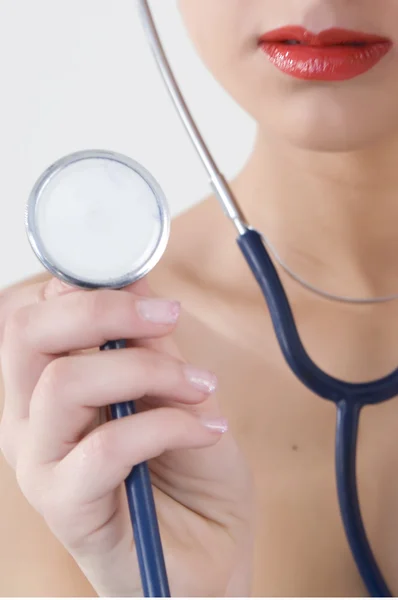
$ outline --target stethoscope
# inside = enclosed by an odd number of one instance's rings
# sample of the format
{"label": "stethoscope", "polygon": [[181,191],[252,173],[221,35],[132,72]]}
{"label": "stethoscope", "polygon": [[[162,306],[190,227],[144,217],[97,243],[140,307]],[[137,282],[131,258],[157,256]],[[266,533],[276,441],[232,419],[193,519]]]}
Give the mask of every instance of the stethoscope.
{"label": "stethoscope", "polygon": [[[169,235],[170,218],[166,199],[159,185],[146,169],[131,159],[117,153],[93,150],[74,153],[54,163],[38,179],[29,198],[26,214],[26,224],[29,240],[37,257],[52,274],[70,284],[88,289],[105,287],[117,289],[127,286],[147,274],[159,261],[166,247]],[[218,169],[195,124],[177,84],[161,43],[147,0],[137,0],[143,25],[161,74],[179,115],[210,178],[211,185],[226,215],[234,224],[238,233],[237,242],[266,300],[280,347],[289,367],[307,388],[324,399],[334,402],[337,410],[336,444],[335,455],[337,488],[341,514],[349,544],[361,575],[370,595],[377,597],[391,596],[371,550],[362,521],[357,488],[356,465],[356,449],[360,411],[364,406],[383,402],[398,395],[398,369],[386,377],[370,382],[353,384],[329,376],[312,361],[302,344],[286,294],[260,234],[247,224],[227,183]],[[125,483],[142,582],[145,597],[169,597],[170,593],[148,466],[144,463],[133,468]],[[111,405],[112,419],[134,414],[134,402]],[[100,350],[110,350],[126,347],[126,341],[109,341]]]}

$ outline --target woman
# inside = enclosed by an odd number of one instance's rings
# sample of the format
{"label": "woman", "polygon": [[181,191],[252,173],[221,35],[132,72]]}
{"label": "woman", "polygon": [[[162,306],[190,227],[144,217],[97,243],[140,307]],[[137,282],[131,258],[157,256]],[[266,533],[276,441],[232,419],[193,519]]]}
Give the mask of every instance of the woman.
{"label": "woman", "polygon": [[[176,596],[362,596],[365,591],[347,545],[340,520],[334,481],[333,450],[335,422],[334,407],[309,393],[290,373],[279,351],[263,299],[234,242],[234,232],[211,197],[175,221],[168,253],[151,277],[125,290],[85,292],[69,288],[45,276],[3,292],[1,308],[4,403],[0,444],[11,469],[2,465],[2,489],[1,595],[139,596],[140,583],[121,483],[133,464],[148,459],[150,463],[172,592]],[[223,86],[258,121],[258,135],[252,156],[231,186],[249,222],[265,233],[290,268],[320,290],[338,296],[374,299],[398,292],[398,169],[398,5],[396,0],[199,0],[180,0],[179,6],[189,32],[204,61]],[[282,274],[306,348],[324,370],[351,381],[378,378],[397,365],[398,306],[396,302],[346,303],[315,294]],[[363,412],[359,448],[359,487],[365,524],[379,564],[392,590],[398,593],[398,484],[398,407],[395,400]],[[98,423],[98,409],[109,402],[140,398],[140,414],[120,422]],[[130,338],[131,348],[110,353],[92,351],[106,339]]]}

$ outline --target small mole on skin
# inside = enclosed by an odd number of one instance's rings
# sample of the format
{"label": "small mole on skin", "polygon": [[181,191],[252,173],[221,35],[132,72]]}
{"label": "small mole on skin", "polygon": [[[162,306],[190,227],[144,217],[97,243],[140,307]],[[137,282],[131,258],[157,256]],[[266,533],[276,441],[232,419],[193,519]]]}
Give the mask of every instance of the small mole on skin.
{"label": "small mole on skin", "polygon": [[298,446],[295,444],[291,446],[291,449],[294,451],[298,451]]}

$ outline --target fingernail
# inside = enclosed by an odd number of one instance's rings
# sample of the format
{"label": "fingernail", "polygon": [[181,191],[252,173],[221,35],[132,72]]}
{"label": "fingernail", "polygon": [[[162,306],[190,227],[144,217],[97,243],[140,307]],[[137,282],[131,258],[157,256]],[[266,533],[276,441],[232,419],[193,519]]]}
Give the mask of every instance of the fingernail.
{"label": "fingernail", "polygon": [[228,422],[225,418],[209,419],[202,418],[201,421],[206,428],[216,433],[220,433],[225,434],[228,430]]}
{"label": "fingernail", "polygon": [[180,314],[180,302],[158,299],[145,299],[137,301],[136,305],[138,313],[144,320],[160,324],[173,324],[177,322]]}
{"label": "fingernail", "polygon": [[190,384],[198,390],[205,393],[210,394],[214,393],[217,387],[217,379],[215,375],[209,372],[198,369],[189,365],[185,365],[184,368],[185,375],[188,380]]}

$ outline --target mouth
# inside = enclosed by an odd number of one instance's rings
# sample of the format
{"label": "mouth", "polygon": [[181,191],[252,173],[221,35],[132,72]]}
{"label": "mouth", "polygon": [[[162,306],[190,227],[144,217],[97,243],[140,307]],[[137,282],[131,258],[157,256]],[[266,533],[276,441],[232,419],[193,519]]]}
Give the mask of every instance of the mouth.
{"label": "mouth", "polygon": [[392,43],[390,39],[366,33],[342,29],[331,29],[315,34],[301,27],[290,26],[269,32],[259,38],[259,46],[265,52],[272,63],[284,73],[300,79],[327,81],[340,81],[353,78],[373,68],[392,49]]}
{"label": "mouth", "polygon": [[285,43],[288,45],[303,45],[313,47],[348,46],[361,47],[378,43],[392,43],[389,39],[375,35],[359,32],[342,29],[331,29],[315,34],[301,27],[289,26],[272,31],[263,35],[260,39],[260,43],[274,42],[275,43]]}

